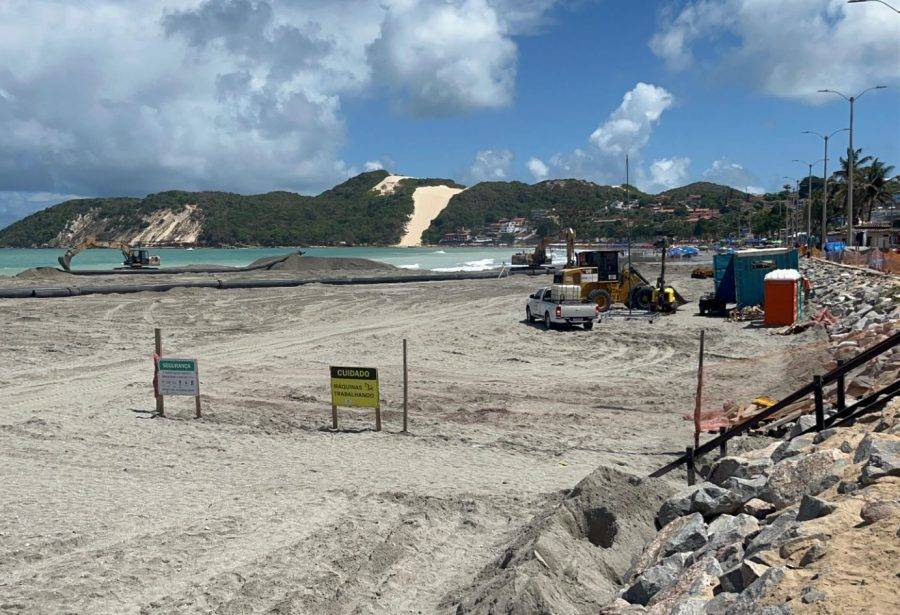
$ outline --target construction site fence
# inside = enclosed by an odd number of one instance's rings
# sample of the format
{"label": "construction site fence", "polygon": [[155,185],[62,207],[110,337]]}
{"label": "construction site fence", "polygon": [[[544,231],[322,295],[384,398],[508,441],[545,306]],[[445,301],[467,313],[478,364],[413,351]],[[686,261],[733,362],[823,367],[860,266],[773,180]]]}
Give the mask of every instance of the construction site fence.
{"label": "construction site fence", "polygon": [[[813,247],[810,251],[812,256],[836,263],[870,269],[885,273],[900,274],[900,254],[894,251],[877,248],[872,248],[862,251],[851,250],[833,251],[823,251]],[[801,253],[805,253],[805,249],[801,249]]]}

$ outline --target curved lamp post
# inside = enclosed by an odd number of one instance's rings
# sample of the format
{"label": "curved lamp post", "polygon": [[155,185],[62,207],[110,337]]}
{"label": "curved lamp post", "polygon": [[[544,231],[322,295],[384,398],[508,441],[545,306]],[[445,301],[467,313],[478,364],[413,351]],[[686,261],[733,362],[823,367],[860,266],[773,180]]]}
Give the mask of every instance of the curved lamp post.
{"label": "curved lamp post", "polygon": [[883,0],[848,0],[848,4],[853,3],[860,3],[873,1],[878,2],[884,5],[898,13],[900,13],[900,10],[889,4]]}
{"label": "curved lamp post", "polygon": [[868,91],[876,89],[883,89],[888,86],[882,85],[878,85],[866,89],[854,96],[849,97],[841,92],[835,90],[827,89],[817,90],[821,93],[832,93],[840,96],[850,103],[849,142],[848,162],[849,168],[847,203],[847,241],[848,247],[852,247],[854,242],[853,229],[853,189],[855,165],[855,152],[853,148],[854,102]]}

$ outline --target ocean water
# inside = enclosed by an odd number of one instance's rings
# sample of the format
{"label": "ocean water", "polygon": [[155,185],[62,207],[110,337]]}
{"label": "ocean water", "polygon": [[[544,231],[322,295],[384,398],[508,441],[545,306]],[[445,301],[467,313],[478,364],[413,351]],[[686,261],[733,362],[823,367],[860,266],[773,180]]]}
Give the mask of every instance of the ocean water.
{"label": "ocean water", "polygon": [[[301,248],[310,256],[364,258],[386,263],[406,269],[443,272],[488,270],[510,263],[512,254],[520,250],[515,248],[459,248],[419,247],[413,248],[385,247],[381,248],[347,247],[343,248]],[[161,267],[178,267],[196,264],[222,265],[239,267],[248,265],[259,258],[286,254],[295,250],[290,248],[198,248],[191,250],[179,248],[157,248],[150,251],[161,258]],[[65,253],[63,249],[22,249],[0,248],[0,276],[11,276],[32,267],[58,267],[57,258]],[[111,269],[122,265],[122,255],[118,249],[91,249],[78,254],[72,261],[73,269]]]}

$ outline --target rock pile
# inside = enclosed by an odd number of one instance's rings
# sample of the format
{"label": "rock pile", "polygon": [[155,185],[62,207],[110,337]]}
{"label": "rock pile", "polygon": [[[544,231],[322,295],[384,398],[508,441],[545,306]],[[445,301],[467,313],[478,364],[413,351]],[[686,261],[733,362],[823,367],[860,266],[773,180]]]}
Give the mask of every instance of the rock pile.
{"label": "rock pile", "polygon": [[900,612],[900,582],[897,575],[900,549],[900,398],[879,412],[862,418],[855,426],[832,428],[811,436],[793,436],[797,430],[764,448],[718,459],[709,472],[709,481],[680,490],[662,504],[655,519],[660,530],[631,565],[617,599],[600,612],[605,613],[726,613],[730,615],[802,612],[815,602],[817,612]]}
{"label": "rock pile", "polygon": [[849,268],[814,259],[801,259],[801,273],[812,281],[812,292],[806,312],[811,313],[826,308],[839,321],[830,327],[831,334],[843,334],[852,331],[861,331],[873,325],[882,325],[900,319],[900,281],[898,277],[857,268]]}

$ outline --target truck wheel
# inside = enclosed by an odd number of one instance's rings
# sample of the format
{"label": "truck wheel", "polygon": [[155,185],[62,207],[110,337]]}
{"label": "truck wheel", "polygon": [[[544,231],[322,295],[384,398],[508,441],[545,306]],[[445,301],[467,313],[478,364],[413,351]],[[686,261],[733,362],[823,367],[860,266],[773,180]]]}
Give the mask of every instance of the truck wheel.
{"label": "truck wheel", "polygon": [[548,330],[551,329],[552,323],[551,321],[549,312],[545,312],[544,318],[543,320],[544,328]]}
{"label": "truck wheel", "polygon": [[629,306],[634,309],[648,310],[651,307],[653,295],[653,291],[651,287],[647,286],[639,286],[632,289],[629,296]]}
{"label": "truck wheel", "polygon": [[585,331],[590,331],[593,329],[594,323],[592,322],[587,322],[583,324]]}
{"label": "truck wheel", "polygon": [[595,289],[589,293],[588,298],[589,300],[599,306],[599,311],[604,312],[610,309],[612,302],[611,296],[609,292],[603,289]]}
{"label": "truck wheel", "polygon": [[534,319],[530,309],[530,306],[526,306],[526,319],[528,323],[533,323]]}

